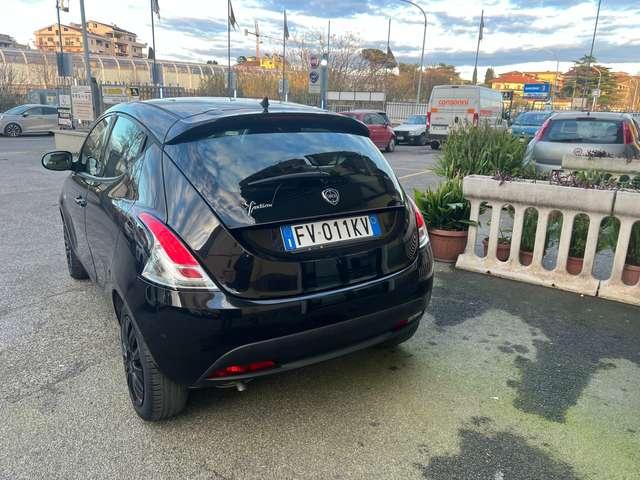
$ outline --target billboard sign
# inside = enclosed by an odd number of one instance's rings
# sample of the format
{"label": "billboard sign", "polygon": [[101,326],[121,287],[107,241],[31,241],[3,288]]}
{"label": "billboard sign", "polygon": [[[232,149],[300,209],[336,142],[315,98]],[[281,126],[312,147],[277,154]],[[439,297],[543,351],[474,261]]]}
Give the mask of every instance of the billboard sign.
{"label": "billboard sign", "polygon": [[523,93],[523,97],[526,99],[543,100],[547,100],[550,95],[550,83],[532,83],[530,84],[524,84]]}
{"label": "billboard sign", "polygon": [[95,119],[93,109],[93,99],[91,86],[74,86],[71,87],[72,106],[73,116],[76,120],[91,122]]}

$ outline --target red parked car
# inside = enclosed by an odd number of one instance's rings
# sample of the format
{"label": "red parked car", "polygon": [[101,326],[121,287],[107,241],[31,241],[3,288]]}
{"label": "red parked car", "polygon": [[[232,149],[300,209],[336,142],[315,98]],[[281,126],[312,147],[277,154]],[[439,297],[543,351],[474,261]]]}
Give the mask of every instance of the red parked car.
{"label": "red parked car", "polygon": [[387,152],[391,152],[395,150],[396,140],[395,134],[390,122],[385,112],[370,110],[355,110],[347,112],[342,112],[343,115],[349,116],[361,121],[368,127],[370,139],[377,147]]}

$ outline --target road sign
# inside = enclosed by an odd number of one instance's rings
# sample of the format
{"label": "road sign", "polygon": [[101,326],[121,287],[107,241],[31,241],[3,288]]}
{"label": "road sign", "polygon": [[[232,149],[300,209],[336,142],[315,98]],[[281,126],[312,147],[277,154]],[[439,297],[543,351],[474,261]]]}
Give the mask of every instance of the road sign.
{"label": "road sign", "polygon": [[118,85],[119,86],[111,86],[107,85],[102,87],[102,95],[103,103],[113,105],[126,102],[129,100],[127,87]]}
{"label": "road sign", "polygon": [[57,109],[58,121],[58,125],[71,128],[72,126],[72,121],[71,108],[67,107],[58,107]]}
{"label": "road sign", "polygon": [[544,100],[548,99],[550,95],[550,83],[537,83],[535,84],[524,84],[523,93],[523,98],[527,99]]}
{"label": "road sign", "polygon": [[507,91],[503,91],[501,92],[503,101],[511,101],[513,98],[513,90],[509,90]]}
{"label": "road sign", "polygon": [[309,90],[308,90],[310,94],[321,94],[321,79],[320,62],[320,58],[316,55],[311,55],[309,62],[309,73],[308,77],[309,81]]}
{"label": "road sign", "polygon": [[71,89],[72,105],[73,117],[77,120],[90,122],[94,120],[94,116],[92,98],[92,91],[90,86],[72,86]]}
{"label": "road sign", "polygon": [[71,96],[67,94],[60,94],[59,97],[59,106],[65,108],[71,108]]}
{"label": "road sign", "polygon": [[601,96],[601,89],[597,88],[595,89],[593,89],[591,95],[593,97],[597,97]]}

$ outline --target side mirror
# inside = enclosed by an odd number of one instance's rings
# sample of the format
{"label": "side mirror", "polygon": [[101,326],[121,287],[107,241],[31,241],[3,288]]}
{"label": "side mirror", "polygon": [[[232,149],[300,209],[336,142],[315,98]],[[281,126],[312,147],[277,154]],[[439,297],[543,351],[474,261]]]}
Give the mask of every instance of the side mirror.
{"label": "side mirror", "polygon": [[22,117],[28,117],[30,114],[27,112],[26,112],[22,114]]}
{"label": "side mirror", "polygon": [[71,152],[65,151],[55,151],[44,154],[41,161],[44,168],[55,171],[60,171],[71,170],[72,166],[73,156]]}

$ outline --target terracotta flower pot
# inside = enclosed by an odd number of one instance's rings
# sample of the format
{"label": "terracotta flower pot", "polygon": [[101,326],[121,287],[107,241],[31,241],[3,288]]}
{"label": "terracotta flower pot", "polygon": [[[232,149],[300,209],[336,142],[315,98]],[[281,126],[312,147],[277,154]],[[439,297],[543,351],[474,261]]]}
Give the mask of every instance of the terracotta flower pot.
{"label": "terracotta flower pot", "polygon": [[531,265],[533,258],[533,252],[526,251],[524,250],[520,250],[519,255],[520,262],[522,266],[527,266]]}
{"label": "terracotta flower pot", "polygon": [[[503,262],[505,262],[509,259],[511,246],[510,243],[498,243],[496,255],[497,259]],[[482,241],[484,248],[484,254],[486,258],[488,251],[488,238],[486,238]]]}
{"label": "terracotta flower pot", "polygon": [[454,231],[435,229],[429,229],[428,231],[435,260],[441,262],[452,263],[456,261],[459,254],[463,253],[466,247],[468,234],[468,231]]}
{"label": "terracotta flower pot", "polygon": [[583,258],[573,257],[569,256],[567,262],[566,268],[568,273],[572,275],[576,275],[580,274],[583,268],[583,264],[584,260]]}
{"label": "terracotta flower pot", "polygon": [[623,271],[622,278],[623,283],[631,286],[637,284],[640,279],[640,266],[629,264],[625,264]]}

